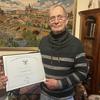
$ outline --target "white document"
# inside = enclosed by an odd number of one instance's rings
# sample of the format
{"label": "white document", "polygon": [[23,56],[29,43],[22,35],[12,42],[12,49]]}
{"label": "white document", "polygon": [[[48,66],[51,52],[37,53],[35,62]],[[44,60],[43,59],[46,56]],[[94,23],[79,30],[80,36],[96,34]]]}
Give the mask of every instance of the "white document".
{"label": "white document", "polygon": [[45,81],[45,74],[42,62],[41,55],[40,53],[29,53],[25,54],[11,55],[3,56],[4,68],[5,74],[8,78],[7,84],[6,87],[6,91],[8,91],[23,87],[29,85],[37,83],[44,81]]}

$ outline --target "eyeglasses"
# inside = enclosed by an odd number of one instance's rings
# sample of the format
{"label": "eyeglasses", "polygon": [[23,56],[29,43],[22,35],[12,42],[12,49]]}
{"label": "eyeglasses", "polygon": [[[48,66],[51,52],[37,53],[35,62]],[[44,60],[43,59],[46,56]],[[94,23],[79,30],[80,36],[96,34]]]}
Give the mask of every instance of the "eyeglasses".
{"label": "eyeglasses", "polygon": [[50,23],[51,22],[55,22],[56,18],[58,21],[64,21],[65,20],[65,16],[59,15],[57,16],[53,16],[49,18]]}

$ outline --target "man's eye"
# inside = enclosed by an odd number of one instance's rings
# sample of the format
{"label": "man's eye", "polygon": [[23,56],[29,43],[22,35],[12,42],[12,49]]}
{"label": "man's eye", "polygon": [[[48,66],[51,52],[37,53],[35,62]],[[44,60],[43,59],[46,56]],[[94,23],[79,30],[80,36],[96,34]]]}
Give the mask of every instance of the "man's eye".
{"label": "man's eye", "polygon": [[58,18],[61,19],[65,16],[63,16],[59,15]]}
{"label": "man's eye", "polygon": [[54,17],[50,17],[50,20],[54,20],[56,18]]}

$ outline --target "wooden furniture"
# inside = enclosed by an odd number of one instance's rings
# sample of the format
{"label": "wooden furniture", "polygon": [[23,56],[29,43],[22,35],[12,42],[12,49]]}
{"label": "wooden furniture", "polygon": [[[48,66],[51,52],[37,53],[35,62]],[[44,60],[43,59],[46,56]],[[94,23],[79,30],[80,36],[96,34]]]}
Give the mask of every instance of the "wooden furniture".
{"label": "wooden furniture", "polygon": [[80,38],[83,44],[84,48],[84,49],[86,53],[87,60],[88,60],[90,65],[90,69],[89,73],[91,78],[91,80],[89,80],[88,84],[87,88],[88,86],[89,93],[100,94],[100,8],[96,9],[94,9],[82,11],[79,12],[80,16]]}
{"label": "wooden furniture", "polygon": [[100,95],[90,95],[88,98],[88,100],[100,100]]}

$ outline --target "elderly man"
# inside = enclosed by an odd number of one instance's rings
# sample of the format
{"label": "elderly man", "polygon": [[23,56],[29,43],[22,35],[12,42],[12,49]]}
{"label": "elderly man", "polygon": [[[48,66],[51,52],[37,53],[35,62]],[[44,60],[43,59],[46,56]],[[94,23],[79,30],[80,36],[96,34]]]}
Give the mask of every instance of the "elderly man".
{"label": "elderly man", "polygon": [[87,76],[88,69],[85,57],[85,53],[84,52],[83,47],[80,41],[69,33],[66,27],[68,22],[68,15],[65,9],[62,5],[55,5],[51,7],[49,11],[49,25],[51,29],[51,31],[48,36],[44,37],[41,41],[39,46],[42,57],[43,62],[46,75],[46,79],[47,78],[45,82],[41,83],[41,93],[40,100],[74,100],[73,95],[74,97],[74,87],[79,83],[83,81]]}

